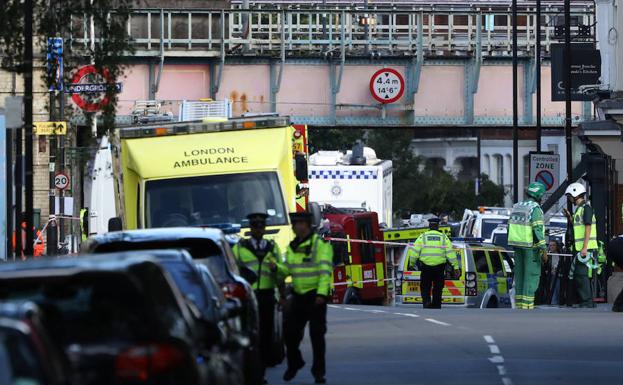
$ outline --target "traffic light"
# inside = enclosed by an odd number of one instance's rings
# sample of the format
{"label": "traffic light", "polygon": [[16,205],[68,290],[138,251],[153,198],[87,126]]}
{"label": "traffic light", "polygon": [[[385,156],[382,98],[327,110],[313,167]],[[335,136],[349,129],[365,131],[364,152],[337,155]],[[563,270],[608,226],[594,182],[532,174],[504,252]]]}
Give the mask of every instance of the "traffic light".
{"label": "traffic light", "polygon": [[59,37],[55,37],[53,38],[48,38],[47,47],[47,73],[49,81],[49,91],[63,91],[63,39]]}

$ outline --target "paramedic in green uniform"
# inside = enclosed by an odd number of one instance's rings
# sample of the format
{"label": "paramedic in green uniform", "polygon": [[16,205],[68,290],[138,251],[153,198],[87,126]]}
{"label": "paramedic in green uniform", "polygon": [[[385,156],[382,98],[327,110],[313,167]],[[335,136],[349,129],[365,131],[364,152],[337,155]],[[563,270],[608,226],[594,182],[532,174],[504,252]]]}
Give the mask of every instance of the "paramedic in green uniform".
{"label": "paramedic in green uniform", "polygon": [[544,185],[538,182],[532,182],[526,191],[527,199],[514,205],[510,216],[508,228],[508,245],[513,247],[515,267],[514,277],[515,283],[515,308],[520,309],[534,309],[534,294],[537,289],[541,272],[542,261],[547,261],[547,247],[545,239],[543,212],[540,206],[540,202],[546,190]]}

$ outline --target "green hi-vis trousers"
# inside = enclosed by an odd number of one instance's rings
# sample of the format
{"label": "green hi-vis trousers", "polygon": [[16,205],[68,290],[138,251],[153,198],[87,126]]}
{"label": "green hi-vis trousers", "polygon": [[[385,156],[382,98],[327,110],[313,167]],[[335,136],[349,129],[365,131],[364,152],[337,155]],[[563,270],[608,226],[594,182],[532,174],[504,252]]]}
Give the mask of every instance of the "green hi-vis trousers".
{"label": "green hi-vis trousers", "polygon": [[541,260],[539,248],[517,248],[516,246],[514,256],[515,270],[514,274],[515,288],[515,307],[518,309],[534,309],[534,295],[538,287],[541,270]]}

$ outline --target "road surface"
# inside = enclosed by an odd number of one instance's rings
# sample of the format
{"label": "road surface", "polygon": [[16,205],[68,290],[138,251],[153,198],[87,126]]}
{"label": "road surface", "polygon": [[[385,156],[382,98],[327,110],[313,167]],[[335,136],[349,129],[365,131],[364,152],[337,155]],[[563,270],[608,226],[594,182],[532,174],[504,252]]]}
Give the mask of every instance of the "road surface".
{"label": "road surface", "polygon": [[[327,383],[339,385],[355,384],[359,385],[440,384],[464,385],[577,384],[623,384],[623,314],[610,312],[610,307],[603,305],[595,309],[577,309],[546,307],[528,311],[505,309],[479,309],[445,308],[441,310],[425,310],[420,307],[384,307],[331,305],[328,315],[327,354]],[[307,334],[302,348],[307,364],[290,384],[313,384],[313,378],[309,372],[311,365],[311,352]],[[281,377],[285,368],[284,364],[267,372],[268,384],[283,384]]]}

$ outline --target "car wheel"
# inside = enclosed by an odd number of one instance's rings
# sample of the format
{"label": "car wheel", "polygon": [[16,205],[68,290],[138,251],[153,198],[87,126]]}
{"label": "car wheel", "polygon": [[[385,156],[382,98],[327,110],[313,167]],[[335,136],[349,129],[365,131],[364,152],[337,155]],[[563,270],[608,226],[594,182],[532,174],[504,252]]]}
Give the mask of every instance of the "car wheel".
{"label": "car wheel", "polygon": [[245,385],[259,385],[263,384],[262,371],[262,364],[260,355],[258,347],[252,347],[246,350],[245,355],[244,381]]}
{"label": "car wheel", "polygon": [[498,302],[496,297],[491,297],[487,303],[486,308],[498,308]]}
{"label": "car wheel", "polygon": [[356,289],[352,287],[348,287],[346,291],[344,297],[343,303],[346,304],[361,304],[361,301],[359,297],[358,293]]}

